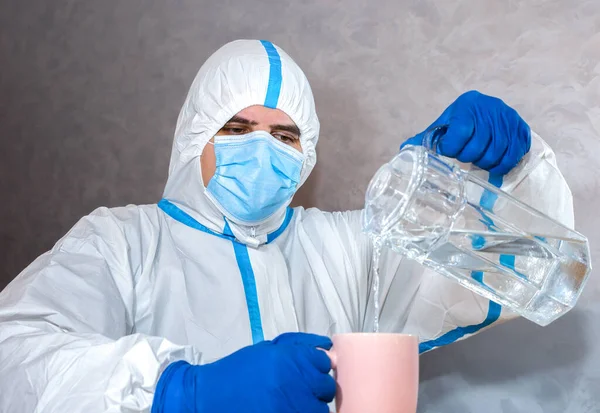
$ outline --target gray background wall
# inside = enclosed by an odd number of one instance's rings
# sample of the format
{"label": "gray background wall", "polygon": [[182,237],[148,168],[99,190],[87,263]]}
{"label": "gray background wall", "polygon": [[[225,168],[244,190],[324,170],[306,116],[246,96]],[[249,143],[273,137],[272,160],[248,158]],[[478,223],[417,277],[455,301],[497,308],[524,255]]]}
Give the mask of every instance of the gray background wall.
{"label": "gray background wall", "polygon": [[[48,1],[0,0],[0,251],[0,289],[39,254],[51,247],[77,219],[96,207],[158,201],[166,176],[172,135],[178,111],[196,71],[209,54],[224,43],[237,38],[268,38],[288,51],[305,70],[312,83],[322,124],[318,167],[296,202],[329,210],[360,208],[366,184],[379,165],[391,157],[402,140],[427,126],[459,93],[472,88],[497,95],[516,108],[554,148],[561,168],[574,193],[577,228],[589,236],[595,257],[600,257],[598,208],[600,203],[600,2],[575,0],[487,0],[436,1],[426,0],[323,0],[115,1]],[[544,330],[521,320],[501,326],[468,340],[423,356],[419,412],[600,412],[599,281],[594,273],[578,308]]]}

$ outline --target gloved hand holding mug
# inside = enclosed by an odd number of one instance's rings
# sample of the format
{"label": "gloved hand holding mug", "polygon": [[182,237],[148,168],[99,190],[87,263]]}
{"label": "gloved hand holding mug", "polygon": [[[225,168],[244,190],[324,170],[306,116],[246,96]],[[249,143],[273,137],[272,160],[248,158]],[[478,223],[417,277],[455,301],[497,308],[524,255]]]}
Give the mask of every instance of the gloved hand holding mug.
{"label": "gloved hand holding mug", "polygon": [[329,413],[328,404],[334,399],[336,388],[335,380],[328,374],[331,369],[331,362],[327,354],[320,349],[329,350],[333,344],[329,338],[305,333],[288,333],[279,336],[272,341],[265,341],[242,349],[222,359],[208,365],[192,365],[184,361],[175,362],[168,366],[159,379],[154,398],[152,413],[182,413],[203,412],[238,413],[243,412],[254,413]]}
{"label": "gloved hand holding mug", "polygon": [[[485,95],[473,90],[463,94],[456,99],[427,130],[436,126],[448,126],[438,142],[437,152],[444,156],[454,158],[465,163],[472,163],[494,175],[504,175],[511,171],[530,149],[531,143],[530,128],[516,111],[497,98]],[[425,131],[407,140],[401,145],[422,145]]]}

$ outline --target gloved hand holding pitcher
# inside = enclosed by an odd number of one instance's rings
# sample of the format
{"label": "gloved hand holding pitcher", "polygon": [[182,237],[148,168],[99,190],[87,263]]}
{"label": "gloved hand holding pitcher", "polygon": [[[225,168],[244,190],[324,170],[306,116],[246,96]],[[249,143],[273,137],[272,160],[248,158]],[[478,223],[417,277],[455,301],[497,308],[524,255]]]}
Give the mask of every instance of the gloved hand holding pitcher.
{"label": "gloved hand holding pitcher", "polygon": [[[375,241],[411,258],[460,283],[467,288],[499,304],[542,326],[547,325],[573,308],[584,287],[591,269],[589,246],[587,238],[541,212],[519,201],[493,184],[502,181],[502,175],[493,175],[491,171],[509,172],[529,150],[531,140],[529,127],[513,110],[498,100],[473,92],[460,96],[429,129],[408,141],[423,146],[403,146],[399,154],[381,168],[372,180],[367,192],[363,220],[364,229]],[[454,154],[464,162],[473,162],[490,169],[488,182],[445,159],[442,154]]]}

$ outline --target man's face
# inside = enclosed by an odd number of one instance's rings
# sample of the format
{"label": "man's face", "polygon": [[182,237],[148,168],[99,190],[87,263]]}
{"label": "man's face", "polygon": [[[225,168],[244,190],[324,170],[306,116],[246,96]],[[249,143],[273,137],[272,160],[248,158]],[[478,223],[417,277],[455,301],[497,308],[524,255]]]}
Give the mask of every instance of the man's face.
{"label": "man's face", "polygon": [[[301,152],[302,150],[300,143],[300,133],[299,129],[289,116],[279,109],[272,109],[259,105],[255,105],[247,108],[239,112],[233,117],[218,131],[216,135],[242,135],[257,131],[266,131],[274,137],[289,146]],[[216,163],[214,146],[208,143],[204,148],[201,157],[201,169],[203,182],[206,187],[214,175],[216,168]]]}

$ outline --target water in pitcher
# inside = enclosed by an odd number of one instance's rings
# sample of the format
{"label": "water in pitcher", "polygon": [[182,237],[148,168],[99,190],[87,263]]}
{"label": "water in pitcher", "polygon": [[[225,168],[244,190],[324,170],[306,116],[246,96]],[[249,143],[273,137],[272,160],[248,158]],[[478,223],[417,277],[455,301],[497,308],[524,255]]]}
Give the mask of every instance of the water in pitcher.
{"label": "water in pitcher", "polygon": [[540,325],[547,325],[570,310],[575,304],[582,291],[591,269],[588,241],[586,237],[554,220],[477,177],[444,160],[426,147],[406,147],[389,163],[383,166],[373,179],[367,192],[365,208],[363,212],[363,228],[374,240],[460,283],[467,288],[516,312]]}
{"label": "water in pitcher", "polygon": [[[566,259],[565,256],[584,256],[587,248],[585,242],[576,239],[544,238],[544,242],[538,242],[534,239],[524,239],[513,234],[471,232],[458,230],[450,232],[448,240],[426,255],[414,257],[422,264],[452,278],[483,296],[509,308],[517,308],[523,316],[541,325],[546,325],[567,311],[573,306],[587,274],[587,269],[583,261]],[[402,253],[402,244],[391,239],[385,244],[394,250]]]}

